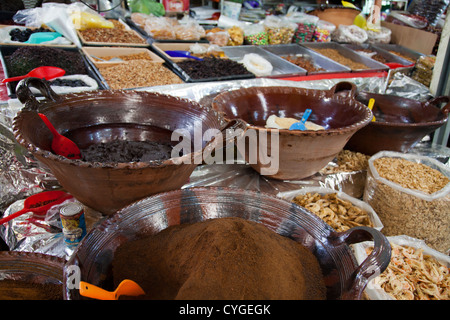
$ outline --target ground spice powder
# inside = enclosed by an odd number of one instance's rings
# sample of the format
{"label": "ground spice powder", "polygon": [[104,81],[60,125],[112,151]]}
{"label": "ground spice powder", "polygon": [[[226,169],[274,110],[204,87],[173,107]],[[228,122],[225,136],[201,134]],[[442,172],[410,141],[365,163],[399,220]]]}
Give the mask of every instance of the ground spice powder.
{"label": "ground spice powder", "polygon": [[184,224],[170,227],[153,236],[123,244],[116,252],[113,261],[113,274],[115,285],[126,278],[134,280],[141,285],[146,293],[145,297],[141,296],[140,299],[212,299],[216,300],[221,299],[326,299],[326,289],[317,258],[306,248],[291,239],[282,236],[255,222],[233,217],[208,220],[192,224]]}

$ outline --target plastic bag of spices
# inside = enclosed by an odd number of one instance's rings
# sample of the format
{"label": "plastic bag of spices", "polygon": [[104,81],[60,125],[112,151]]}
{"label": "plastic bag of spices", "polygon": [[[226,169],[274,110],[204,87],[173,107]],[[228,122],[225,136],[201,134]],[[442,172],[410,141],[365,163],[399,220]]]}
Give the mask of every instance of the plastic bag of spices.
{"label": "plastic bag of spices", "polygon": [[267,45],[268,43],[268,35],[263,25],[264,24],[250,24],[252,25],[245,26],[244,29],[244,40],[245,44],[254,45]]}
{"label": "plastic bag of spices", "polygon": [[286,44],[291,43],[296,28],[296,24],[289,20],[285,18],[281,18],[277,16],[269,16],[265,18],[263,23],[266,31],[268,35],[269,44]]}
{"label": "plastic bag of spices", "polygon": [[383,233],[388,236],[406,235],[423,240],[432,248],[441,252],[447,252],[450,248],[450,239],[449,235],[450,227],[450,168],[435,159],[426,156],[387,151],[381,151],[369,158],[369,165],[363,198],[378,214],[384,226]]}
{"label": "plastic bag of spices", "polygon": [[[444,289],[448,287],[448,269],[450,266],[450,256],[442,253],[427,246],[423,240],[418,239],[404,235],[387,237],[392,249],[390,264],[381,274],[378,271],[369,282],[364,292],[364,297],[371,300],[449,300],[450,291]],[[374,245],[372,241],[366,241],[352,245],[353,252],[358,263],[362,263],[368,256]]]}
{"label": "plastic bag of spices", "polygon": [[321,20],[320,19],[317,23],[312,40],[315,42],[330,42],[331,40],[331,34],[335,31],[336,27],[333,23],[327,21]]}
{"label": "plastic bag of spices", "polygon": [[368,38],[367,32],[363,29],[355,25],[339,25],[336,30],[332,33],[331,38],[332,41],[340,42],[345,43],[351,43],[360,44],[365,42]]}
{"label": "plastic bag of spices", "polygon": [[293,42],[299,43],[304,42],[308,42],[312,40],[317,24],[319,20],[319,17],[300,12],[297,12],[288,18],[297,25],[293,37]]}

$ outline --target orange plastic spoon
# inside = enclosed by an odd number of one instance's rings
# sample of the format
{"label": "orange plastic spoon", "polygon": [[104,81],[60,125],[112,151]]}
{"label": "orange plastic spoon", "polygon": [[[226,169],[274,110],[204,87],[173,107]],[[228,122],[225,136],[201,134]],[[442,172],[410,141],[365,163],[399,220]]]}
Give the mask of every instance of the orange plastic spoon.
{"label": "orange plastic spoon", "polygon": [[128,279],[124,279],[118,286],[115,291],[108,291],[96,286],[80,280],[80,285],[79,289],[80,295],[90,298],[101,300],[118,300],[119,297],[123,295],[130,296],[139,296],[145,294],[144,290],[135,282]]}

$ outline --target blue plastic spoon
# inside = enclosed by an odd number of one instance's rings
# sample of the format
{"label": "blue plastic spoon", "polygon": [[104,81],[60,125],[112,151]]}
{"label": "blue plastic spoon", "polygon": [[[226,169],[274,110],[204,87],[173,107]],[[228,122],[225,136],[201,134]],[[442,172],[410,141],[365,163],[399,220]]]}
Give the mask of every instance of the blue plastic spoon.
{"label": "blue plastic spoon", "polygon": [[306,109],[301,120],[301,121],[294,123],[289,127],[289,130],[306,130],[305,122],[306,122],[312,111],[311,109]]}
{"label": "blue plastic spoon", "polygon": [[165,53],[172,57],[190,58],[193,59],[201,61],[203,61],[203,59],[195,56],[191,55],[189,51],[177,50],[168,50],[170,51],[165,51]]}

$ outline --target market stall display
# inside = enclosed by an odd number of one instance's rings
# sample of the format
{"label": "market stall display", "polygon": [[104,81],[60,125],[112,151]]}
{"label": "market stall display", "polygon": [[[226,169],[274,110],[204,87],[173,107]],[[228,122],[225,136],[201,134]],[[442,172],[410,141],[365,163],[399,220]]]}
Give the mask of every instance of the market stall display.
{"label": "market stall display", "polygon": [[[5,78],[24,75],[36,68],[43,66],[53,66],[65,70],[64,78],[60,79],[55,84],[54,89],[60,93],[67,93],[72,91],[74,87],[80,89],[79,91],[87,90],[104,89],[105,85],[103,80],[96,69],[80,51],[74,48],[59,48],[44,46],[4,46],[0,48],[2,66],[5,74]],[[8,95],[11,97],[16,97],[16,87],[19,82],[15,81],[7,84]],[[73,82],[75,81],[82,81],[79,83]]]}
{"label": "market stall display", "polygon": [[[132,268],[147,295],[137,299],[183,297],[196,298],[243,298],[242,286],[252,287],[244,296],[265,299],[448,299],[449,247],[448,238],[448,181],[449,149],[431,144],[428,138],[448,121],[449,97],[434,97],[429,88],[437,57],[410,50],[411,44],[399,40],[399,28],[417,29],[421,34],[413,41],[437,48],[434,34],[442,30],[435,20],[430,26],[421,12],[387,15],[415,20],[407,26],[385,22],[374,31],[359,9],[318,5],[318,10],[303,13],[305,7],[279,5],[275,11],[268,10],[256,19],[249,19],[248,10],[237,21],[226,16],[202,22],[187,14],[153,16],[117,7],[102,14],[81,3],[65,4],[44,3],[42,7],[18,13],[13,20],[20,25],[0,26],[1,76],[27,75],[26,81],[0,86],[0,98],[6,92],[0,115],[0,198],[6,223],[0,224],[0,249],[18,252],[0,256],[0,294],[7,298],[71,299],[80,299],[80,289],[65,280],[73,270],[82,272],[82,279],[112,291]],[[62,281],[47,281],[47,276],[27,275],[27,281],[1,268],[4,262],[22,266],[25,251],[67,259],[57,272]],[[46,113],[59,132],[79,144],[83,158],[71,161],[50,151],[52,136],[36,112]],[[63,188],[71,197],[62,204],[54,204],[41,216],[21,210],[36,193]],[[76,204],[86,221],[86,235],[74,238],[67,231],[67,216],[61,215],[67,202]],[[43,58],[36,66],[62,64],[67,75],[38,81],[23,68]],[[182,50],[202,60],[168,56],[167,50]],[[47,258],[34,260],[33,269],[47,269]],[[160,268],[167,283],[146,268]],[[362,250],[359,241],[376,240]],[[418,238],[398,245],[394,237],[403,239]],[[279,255],[299,255],[294,262]],[[178,287],[189,273],[188,286]],[[318,262],[322,272],[308,267]],[[201,282],[195,271],[199,271],[205,276]],[[176,244],[177,251],[165,249]],[[368,99],[375,97],[373,109]],[[390,148],[401,152],[392,155]]]}

